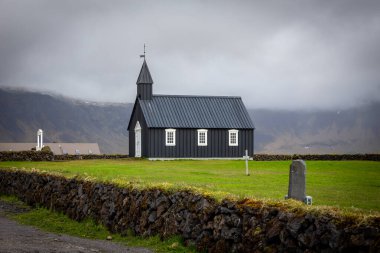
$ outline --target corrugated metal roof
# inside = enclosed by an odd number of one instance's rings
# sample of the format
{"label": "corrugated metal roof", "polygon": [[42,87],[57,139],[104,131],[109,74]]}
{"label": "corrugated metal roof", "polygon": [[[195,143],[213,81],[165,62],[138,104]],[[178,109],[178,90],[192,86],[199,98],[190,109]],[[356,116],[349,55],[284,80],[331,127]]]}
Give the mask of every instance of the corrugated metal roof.
{"label": "corrugated metal roof", "polygon": [[143,64],[144,65],[142,65],[139,76],[137,80],[136,84],[153,84],[153,81],[149,71],[149,69],[145,60],[145,58]]}
{"label": "corrugated metal roof", "polygon": [[223,128],[248,129],[255,128],[244,105],[240,97],[203,96],[182,96],[160,95],[153,95],[152,100],[139,100],[146,122],[148,127],[157,128]]}

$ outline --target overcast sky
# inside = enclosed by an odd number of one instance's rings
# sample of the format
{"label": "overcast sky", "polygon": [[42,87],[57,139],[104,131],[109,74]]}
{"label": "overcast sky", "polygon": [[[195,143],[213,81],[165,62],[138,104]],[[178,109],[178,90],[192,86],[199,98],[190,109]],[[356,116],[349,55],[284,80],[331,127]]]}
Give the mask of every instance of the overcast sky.
{"label": "overcast sky", "polygon": [[155,94],[192,95],[225,95],[242,96],[247,107],[254,108],[287,109],[341,109],[380,100],[380,1],[311,1],[300,0],[256,1],[170,1],[65,0],[0,0],[0,87],[22,87],[35,90],[52,92],[66,96],[95,101],[122,102],[133,102],[136,95],[136,82],[142,63],[143,44],[147,43],[147,61],[154,83],[153,89]]}

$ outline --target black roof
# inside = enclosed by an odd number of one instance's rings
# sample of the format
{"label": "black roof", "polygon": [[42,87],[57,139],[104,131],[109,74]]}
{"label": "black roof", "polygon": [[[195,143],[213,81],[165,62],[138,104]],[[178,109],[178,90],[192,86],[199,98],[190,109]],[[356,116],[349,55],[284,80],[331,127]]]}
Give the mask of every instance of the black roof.
{"label": "black roof", "polygon": [[254,126],[244,105],[240,97],[220,96],[184,96],[162,95],[153,95],[152,100],[143,100],[139,99],[140,104],[148,127],[153,128],[204,128],[208,129],[213,128],[244,129],[253,129]]}
{"label": "black roof", "polygon": [[153,84],[153,81],[149,71],[149,69],[145,60],[145,58],[138,78],[136,84]]}

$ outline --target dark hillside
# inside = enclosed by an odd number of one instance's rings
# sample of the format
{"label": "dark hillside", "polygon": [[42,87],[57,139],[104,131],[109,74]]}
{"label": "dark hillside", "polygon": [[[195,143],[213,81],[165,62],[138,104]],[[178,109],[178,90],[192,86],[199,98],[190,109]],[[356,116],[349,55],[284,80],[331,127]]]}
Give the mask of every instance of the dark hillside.
{"label": "dark hillside", "polygon": [[338,111],[298,112],[290,111],[254,110],[249,110],[250,115],[254,120],[256,128],[255,135],[255,139],[256,151],[264,153],[287,153],[291,154],[296,153],[380,153],[380,103],[377,103],[357,108]]}
{"label": "dark hillside", "polygon": [[[121,104],[110,104],[87,102],[32,92],[0,89],[0,142],[36,142],[36,132],[40,127],[45,133],[44,138],[45,142],[97,142],[104,153],[117,153],[126,154],[128,150],[128,143],[127,126],[133,104],[129,103]],[[255,153],[281,153],[285,154],[302,153],[380,153],[380,103],[355,108],[339,111],[319,111],[313,112],[248,109],[256,128],[255,133]]]}
{"label": "dark hillside", "polygon": [[127,125],[130,113],[132,108],[132,104],[102,104],[76,101],[65,98],[29,92],[20,91],[0,90],[0,115],[1,119],[0,126],[0,142],[36,142],[36,131],[40,128],[45,131],[44,142],[98,142],[102,153],[122,153],[124,154],[128,152]]}

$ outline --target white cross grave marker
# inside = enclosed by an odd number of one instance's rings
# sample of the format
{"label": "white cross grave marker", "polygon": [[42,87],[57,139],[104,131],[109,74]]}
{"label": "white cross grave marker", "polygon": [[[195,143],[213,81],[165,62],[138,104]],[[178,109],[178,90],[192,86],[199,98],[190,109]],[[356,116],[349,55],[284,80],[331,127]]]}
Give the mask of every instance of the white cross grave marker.
{"label": "white cross grave marker", "polygon": [[248,162],[249,158],[250,158],[248,154],[248,150],[245,150],[245,156],[243,156],[243,159],[245,159],[246,171],[246,175],[248,176],[250,175],[248,166]]}

